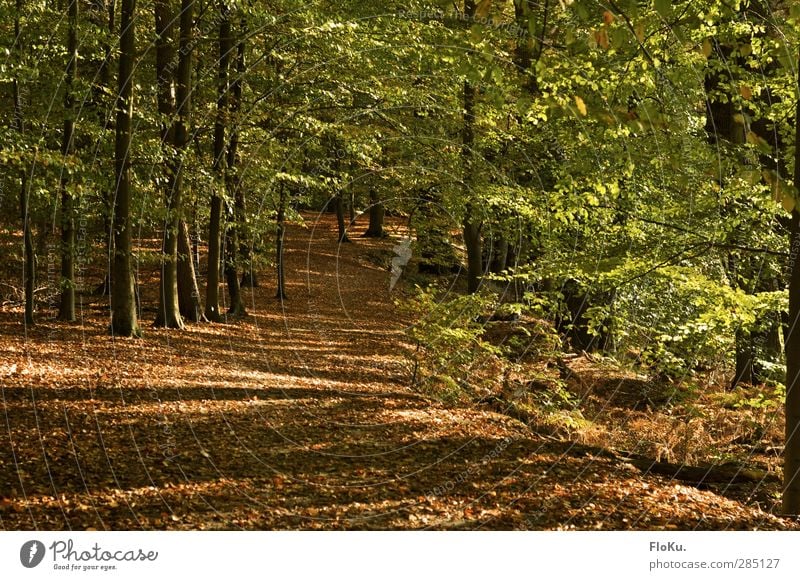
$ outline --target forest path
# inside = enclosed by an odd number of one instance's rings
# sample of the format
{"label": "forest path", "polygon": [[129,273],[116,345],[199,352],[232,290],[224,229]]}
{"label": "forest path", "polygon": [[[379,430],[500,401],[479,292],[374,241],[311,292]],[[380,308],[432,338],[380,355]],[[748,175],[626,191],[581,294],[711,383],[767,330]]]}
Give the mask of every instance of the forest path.
{"label": "forest path", "polygon": [[[146,329],[145,340],[111,340],[105,333],[107,310],[97,307],[83,309],[81,322],[73,326],[44,318],[37,327],[22,335],[16,313],[0,312],[2,398],[5,412],[0,445],[0,529],[456,529],[785,528],[791,524],[733,500],[641,472],[607,457],[595,457],[566,443],[539,437],[516,420],[483,409],[444,406],[411,391],[403,331],[407,322],[394,306],[387,269],[371,258],[391,255],[392,240],[360,239],[361,225],[351,233],[355,243],[338,245],[333,215],[307,216],[308,227],[290,226],[287,235],[286,262],[288,301],[275,300],[273,279],[246,293],[249,317],[226,324],[198,324],[181,331]],[[146,304],[154,304],[154,271],[149,279],[142,273]]]}

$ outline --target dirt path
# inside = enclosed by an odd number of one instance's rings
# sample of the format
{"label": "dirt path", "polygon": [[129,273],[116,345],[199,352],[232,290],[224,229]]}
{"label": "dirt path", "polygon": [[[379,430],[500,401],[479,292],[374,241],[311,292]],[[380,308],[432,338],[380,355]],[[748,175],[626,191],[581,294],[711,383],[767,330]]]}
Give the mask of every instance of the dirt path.
{"label": "dirt path", "polygon": [[612,460],[577,452],[570,444],[540,438],[514,419],[484,410],[444,407],[411,391],[402,331],[406,323],[393,305],[388,270],[369,261],[369,253],[391,248],[392,242],[360,239],[357,226],[353,244],[337,245],[333,218],[326,216],[289,229],[287,253],[287,302],[275,301],[273,280],[247,294],[249,318],[228,324],[194,325],[184,332],[146,329],[146,340],[112,340],[105,335],[106,313],[101,307],[85,309],[81,324],[70,326],[45,319],[23,337],[15,313],[0,312],[0,376],[4,411],[0,433],[0,527],[7,529],[399,529],[455,529],[784,528],[790,523],[716,494],[647,475]]}

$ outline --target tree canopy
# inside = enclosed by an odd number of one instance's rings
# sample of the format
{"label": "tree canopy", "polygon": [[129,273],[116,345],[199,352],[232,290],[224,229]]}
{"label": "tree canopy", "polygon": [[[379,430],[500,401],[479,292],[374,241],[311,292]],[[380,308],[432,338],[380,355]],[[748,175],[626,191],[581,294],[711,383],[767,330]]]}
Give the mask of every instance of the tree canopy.
{"label": "tree canopy", "polygon": [[[150,339],[150,324],[190,333],[187,323],[236,323],[255,309],[254,287],[269,287],[278,304],[295,299],[284,257],[290,225],[312,228],[314,212],[335,213],[338,244],[324,251],[334,259],[346,244],[370,244],[354,233],[368,220],[364,237],[390,241],[382,267],[405,280],[398,306],[421,317],[405,337],[414,344],[412,385],[421,389],[435,385],[485,403],[492,384],[507,386],[519,370],[505,343],[491,344],[491,323],[533,320],[550,345],[539,353],[551,368],[563,368],[566,354],[587,353],[645,373],[655,382],[708,391],[720,375],[727,389],[764,385],[785,405],[783,513],[800,514],[800,269],[795,269],[800,232],[800,127],[797,68],[800,51],[800,6],[785,0],[497,0],[313,3],[235,0],[11,0],[0,3],[2,118],[0,213],[5,309],[24,330],[57,316],[67,325],[83,322],[83,304],[101,306],[112,336]],[[573,397],[560,387],[536,404],[566,410]]]}

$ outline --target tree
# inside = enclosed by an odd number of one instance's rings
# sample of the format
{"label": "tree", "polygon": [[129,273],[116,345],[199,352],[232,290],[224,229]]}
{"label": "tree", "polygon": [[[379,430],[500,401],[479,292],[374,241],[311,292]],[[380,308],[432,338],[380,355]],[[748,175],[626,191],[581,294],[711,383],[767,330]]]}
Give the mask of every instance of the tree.
{"label": "tree", "polygon": [[[474,210],[474,205],[471,200],[474,186],[473,182],[475,137],[474,136],[475,112],[477,89],[468,78],[463,84],[463,121],[462,144],[463,182],[465,205],[463,227],[463,235],[467,253],[467,283],[469,294],[474,293],[479,289],[482,270],[481,227],[479,219]],[[476,14],[476,4],[474,0],[465,0],[464,7],[464,12],[468,21],[474,21]]]}
{"label": "tree", "polygon": [[[174,27],[175,17],[171,5],[171,0],[155,0],[154,7],[156,38],[156,74],[158,111],[161,118],[161,147],[165,161],[164,198],[166,213],[162,245],[159,303],[155,326],[182,329],[184,325],[181,317],[178,297],[177,254],[179,229],[182,180],[181,173],[181,162],[177,155],[177,124],[176,117]],[[187,58],[182,54],[180,58]]]}
{"label": "tree", "polygon": [[375,187],[370,188],[369,204],[369,222],[368,227],[363,236],[374,238],[383,238],[386,234],[384,230],[385,208],[381,200]]}
{"label": "tree", "polygon": [[216,188],[212,191],[209,223],[208,266],[206,293],[205,315],[208,320],[218,322],[222,320],[219,308],[219,277],[221,254],[223,200],[219,190],[225,186],[226,144],[226,131],[229,114],[229,68],[232,45],[232,38],[230,10],[225,1],[219,1],[218,67],[216,117],[214,127],[213,158],[213,168],[217,181]]}
{"label": "tree", "polygon": [[[782,507],[784,514],[796,515],[800,514],[800,268],[797,263],[800,252],[800,212],[795,206],[791,214],[791,223],[788,265],[789,295],[788,320],[788,331],[785,338],[786,372],[784,474],[784,485]],[[800,100],[797,101],[795,116],[794,184],[800,184],[800,118]],[[797,90],[800,95],[800,76],[797,78]]]}
{"label": "tree", "polygon": [[276,262],[277,284],[276,298],[282,301],[287,299],[285,287],[284,250],[285,231],[286,221],[286,212],[288,201],[286,187],[282,182],[279,186],[280,190],[278,208],[276,214],[276,236],[275,240],[276,248]]}
{"label": "tree", "polygon": [[[238,151],[240,128],[240,122],[237,118],[230,128],[230,138],[227,146],[224,182],[228,199],[234,199],[233,204],[226,203],[227,226],[225,236],[225,253],[224,266],[229,298],[228,314],[232,316],[244,316],[246,312],[242,298],[237,268],[238,258],[241,254],[240,234],[245,222],[245,210],[244,193],[241,181],[238,175]],[[245,44],[244,35],[247,29],[242,19],[237,44],[235,78],[230,84],[229,120],[238,116],[241,110],[242,92],[242,78],[245,74]]]}
{"label": "tree", "polygon": [[[23,234],[23,268],[22,273],[25,303],[24,310],[24,321],[26,325],[34,325],[34,298],[36,263],[31,226],[29,199],[29,181],[28,170],[24,162],[20,175],[19,208]],[[20,136],[24,137],[26,131],[21,84],[21,80],[18,73],[12,80],[13,101],[14,109],[14,125]],[[23,4],[22,0],[16,0],[14,24],[14,46],[15,52],[20,61],[23,62],[23,48],[21,42],[21,35],[20,22],[22,15]]]}
{"label": "tree", "polygon": [[[75,267],[74,263],[75,247],[75,222],[73,198],[69,188],[69,170],[64,166],[61,173],[60,185],[61,193],[61,294],[59,310],[59,318],[68,321],[75,321]],[[78,0],[69,0],[68,9],[68,20],[67,47],[68,59],[65,77],[64,116],[62,143],[62,153],[66,162],[73,153],[75,126],[75,106],[74,89],[78,60],[77,28],[78,24]]]}
{"label": "tree", "polygon": [[111,330],[113,335],[127,337],[140,337],[142,333],[138,324],[136,307],[135,284],[132,267],[132,237],[130,215],[132,192],[130,170],[131,156],[133,100],[133,75],[135,60],[135,0],[121,0],[120,27],[120,49],[118,73],[118,91],[116,111],[115,164],[116,185],[114,195],[113,213],[114,247],[112,269],[111,308]]}
{"label": "tree", "polygon": [[[97,31],[102,31],[100,53],[92,62],[96,74],[93,77],[91,100],[88,104],[89,108],[94,109],[97,114],[97,119],[102,126],[100,133],[104,138],[109,130],[114,130],[114,119],[113,112],[107,119],[104,108],[109,95],[113,95],[112,80],[113,54],[110,39],[116,35],[115,25],[116,17],[116,0],[92,0],[89,18],[94,24]],[[111,279],[111,268],[113,252],[113,231],[112,218],[114,199],[114,186],[112,184],[101,191],[103,228],[103,238],[108,258],[108,262],[105,275],[101,282],[94,290],[94,294],[101,295],[110,295]],[[111,101],[112,110],[117,103]]]}
{"label": "tree", "polygon": [[177,251],[175,255],[179,312],[184,319],[195,322],[201,321],[203,316],[199,301],[199,292],[196,275],[192,258],[188,227],[181,214],[181,205],[185,166],[188,153],[189,138],[188,129],[191,123],[192,67],[194,48],[193,28],[194,24],[194,0],[182,0],[180,17],[179,52],[176,75],[177,93],[177,106],[174,136],[174,144],[176,159],[174,192],[172,202],[177,219]]}

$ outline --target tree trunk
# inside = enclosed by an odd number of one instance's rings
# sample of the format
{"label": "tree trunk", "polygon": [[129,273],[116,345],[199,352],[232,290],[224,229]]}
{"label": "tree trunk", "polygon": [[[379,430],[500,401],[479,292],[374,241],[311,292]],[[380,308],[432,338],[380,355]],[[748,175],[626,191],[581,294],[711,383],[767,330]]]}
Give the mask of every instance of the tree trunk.
{"label": "tree trunk", "polygon": [[[62,167],[60,183],[61,197],[61,294],[59,312],[59,319],[67,321],[75,321],[75,267],[74,263],[75,249],[75,221],[72,195],[68,190],[68,172]],[[78,0],[69,0],[68,11],[68,22],[67,45],[68,61],[66,70],[64,106],[65,107],[62,141],[62,152],[65,161],[73,153],[75,121],[75,113],[73,89],[76,76],[78,53],[77,36]]]}
{"label": "tree trunk", "polygon": [[355,204],[355,194],[352,182],[348,185],[348,203],[349,223],[349,227],[353,227],[356,221]]}
{"label": "tree trunk", "polygon": [[[34,325],[34,296],[36,263],[29,211],[29,201],[27,169],[23,168],[20,175],[19,207],[23,233],[23,280],[25,304],[24,309],[24,324],[29,325]],[[14,78],[13,83],[14,119],[15,126],[20,135],[25,135],[23,104],[19,78]],[[22,55],[20,22],[23,0],[16,0],[15,21],[14,20],[15,38],[14,49]]]}
{"label": "tree trunk", "polygon": [[[219,47],[217,112],[214,131],[214,152],[213,168],[218,180],[217,187],[225,186],[225,137],[228,118],[229,83],[228,76],[231,50],[232,46],[230,12],[225,3],[220,2]],[[219,279],[221,252],[221,232],[223,201],[216,187],[211,199],[208,250],[208,269],[206,294],[205,317],[211,321],[218,322],[222,320],[219,309]]]}
{"label": "tree trunk", "polygon": [[507,269],[507,261],[509,253],[509,245],[506,239],[501,236],[497,236],[494,241],[490,265],[491,272],[495,274],[501,274]]}
{"label": "tree trunk", "polygon": [[[114,129],[114,123],[113,118],[106,118],[103,105],[106,99],[106,95],[111,94],[111,76],[113,52],[107,41],[101,45],[103,57],[97,65],[97,83],[93,84],[92,91],[91,106],[95,107],[98,113],[98,120],[104,130]],[[113,253],[113,233],[112,214],[114,201],[113,196],[114,188],[108,188],[101,192],[103,211],[103,234],[107,260],[107,268],[102,281],[93,291],[94,295],[106,296],[110,295],[110,270]],[[92,5],[92,21],[99,26],[106,26],[110,36],[115,31],[115,8],[116,0],[93,0]]]}
{"label": "tree trunk", "polygon": [[192,249],[188,227],[185,221],[181,220],[179,224],[178,239],[178,260],[177,264],[178,286],[178,297],[181,316],[186,320],[193,322],[205,321],[201,308],[199,296],[199,291],[192,253]]}
{"label": "tree trunk", "polygon": [[[788,329],[785,339],[786,367],[785,432],[784,465],[784,482],[782,512],[788,515],[800,515],[800,268],[796,262],[800,256],[800,212],[795,208],[792,213],[790,241],[790,252],[788,262],[789,296]],[[795,183],[800,183],[800,116],[800,100],[796,106],[795,129],[795,158],[794,177]],[[796,87],[800,92],[800,76]]]}
{"label": "tree trunk", "polygon": [[338,228],[338,239],[339,243],[348,243],[351,241],[348,236],[344,210],[344,204],[342,192],[338,190],[334,198],[334,210],[335,210]]}
{"label": "tree trunk", "polygon": [[385,213],[385,209],[382,202],[379,200],[377,192],[373,187],[370,192],[369,224],[368,228],[364,234],[364,237],[379,238],[385,237],[384,227]]}
{"label": "tree trunk", "polygon": [[[229,207],[226,203],[226,216],[227,226],[225,234],[225,245],[224,272],[229,294],[229,305],[227,313],[232,316],[242,316],[246,315],[246,310],[243,303],[237,269],[237,256],[238,244],[237,222],[235,208]],[[229,185],[229,189],[237,187],[236,185]],[[231,176],[227,181],[234,181]]]}
{"label": "tree trunk", "polygon": [[175,201],[177,224],[176,276],[178,305],[180,317],[193,322],[204,320],[200,305],[199,294],[188,227],[182,217],[183,177],[183,169],[184,159],[189,142],[188,129],[190,125],[192,82],[194,0],[182,0],[181,4],[179,46],[176,81],[177,87],[177,115],[174,134],[174,146],[178,156],[175,177],[176,197]]}
{"label": "tree trunk", "polygon": [[285,185],[280,184],[280,193],[279,204],[276,219],[277,228],[276,233],[276,258],[277,280],[277,287],[276,298],[283,301],[287,298],[285,290],[284,261],[284,255],[285,217],[287,198]]}
{"label": "tree trunk", "polygon": [[[180,218],[181,191],[182,185],[180,161],[177,156],[178,139],[176,135],[177,131],[175,92],[174,12],[171,8],[171,0],[156,0],[154,4],[156,41],[157,107],[162,118],[161,139],[162,151],[166,160],[166,177],[164,189],[164,199],[166,211],[162,248],[158,311],[154,326],[181,329],[184,327],[179,308],[177,265],[178,229]],[[184,94],[177,97],[183,108],[187,88],[185,83],[183,89]],[[181,47],[190,40],[190,36],[185,40],[181,29]],[[185,60],[186,56],[182,53],[180,58]],[[191,13],[188,25],[191,27]],[[184,20],[182,12],[180,21]],[[191,35],[191,29],[187,33]]]}
{"label": "tree trunk", "polygon": [[242,86],[241,81],[245,66],[245,52],[244,35],[246,27],[242,21],[239,39],[237,43],[236,75],[231,85],[231,95],[229,123],[233,120],[227,152],[227,162],[225,170],[225,182],[228,197],[234,199],[233,207],[227,207],[228,226],[226,230],[225,275],[229,293],[229,305],[228,314],[234,316],[242,316],[247,314],[242,299],[237,267],[238,263],[237,257],[240,251],[240,233],[244,220],[244,198],[238,171],[239,115],[241,107]]}
{"label": "tree trunk", "polygon": [[741,384],[749,385],[753,385],[757,383],[755,372],[754,360],[755,356],[752,337],[750,333],[738,328],[735,333],[735,374],[731,383],[731,389],[735,388]]}
{"label": "tree trunk", "polygon": [[[463,234],[467,255],[467,276],[468,294],[476,293],[479,287],[482,270],[482,255],[480,225],[474,213],[473,203],[466,201],[463,227]],[[464,81],[463,90],[463,112],[462,153],[464,180],[464,197],[467,201],[472,197],[473,171],[474,125],[474,109],[477,90],[474,85],[468,81]],[[475,17],[475,5],[474,0],[465,0],[465,14],[469,17]]]}
{"label": "tree trunk", "polygon": [[236,257],[238,242],[238,236],[235,229],[236,225],[233,211],[228,211],[228,215],[229,225],[226,231],[224,272],[229,294],[229,306],[226,314],[233,316],[245,316],[247,313],[242,298],[236,263]]}
{"label": "tree trunk", "polygon": [[[476,293],[479,287],[482,270],[482,250],[480,228],[480,224],[474,213],[473,204],[469,201],[472,196],[473,176],[473,165],[474,131],[476,88],[473,84],[465,80],[463,87],[463,116],[462,147],[461,151],[463,164],[463,194],[466,201],[463,225],[463,236],[467,254],[467,278],[468,294]],[[467,18],[471,19],[475,17],[476,9],[475,0],[464,0],[464,12]]]}
{"label": "tree trunk", "polygon": [[35,281],[36,261],[29,210],[28,195],[28,186],[29,180],[26,170],[21,175],[20,204],[21,219],[23,224],[23,270],[24,292],[25,303],[24,306],[24,320],[26,325],[32,325],[35,323],[34,318],[34,299]]}
{"label": "tree trunk", "polygon": [[130,149],[132,136],[133,84],[133,76],[135,53],[134,23],[135,0],[121,0],[119,73],[118,80],[118,96],[116,108],[115,167],[116,183],[113,218],[114,244],[112,271],[111,306],[112,316],[111,330],[114,335],[130,337],[142,336],[137,318],[135,288],[131,260],[132,241],[130,219],[131,186],[130,177]]}

